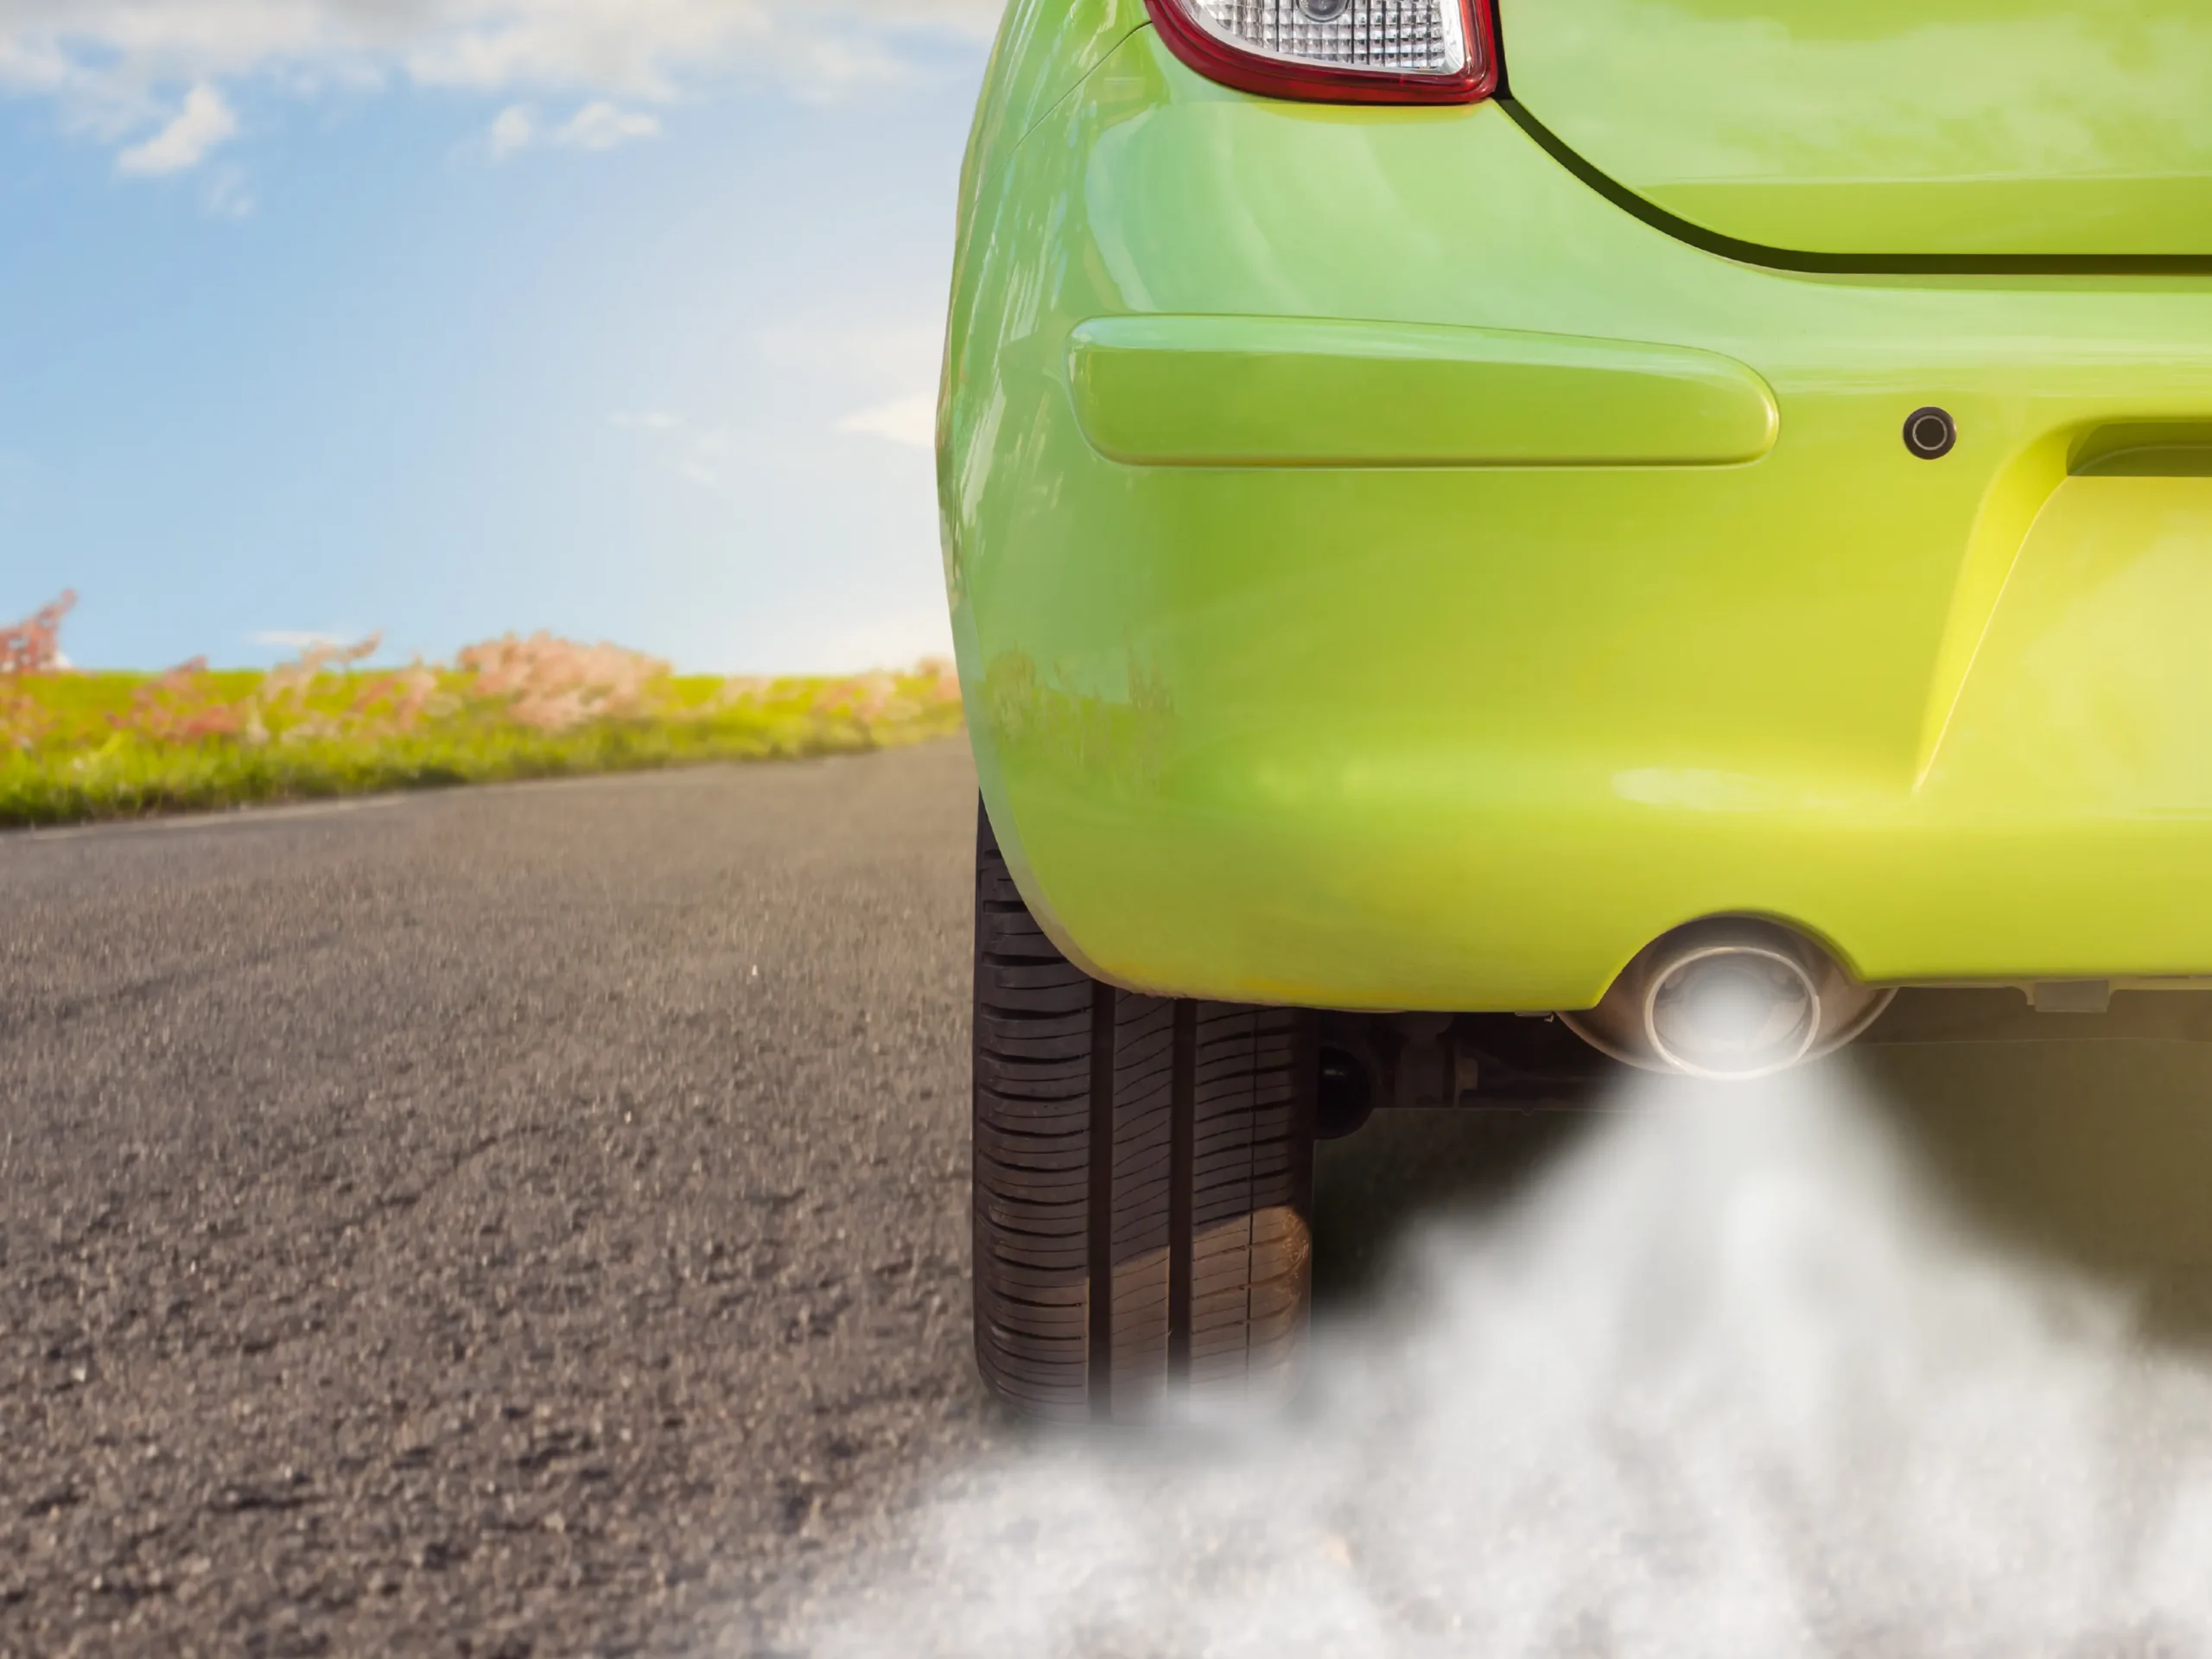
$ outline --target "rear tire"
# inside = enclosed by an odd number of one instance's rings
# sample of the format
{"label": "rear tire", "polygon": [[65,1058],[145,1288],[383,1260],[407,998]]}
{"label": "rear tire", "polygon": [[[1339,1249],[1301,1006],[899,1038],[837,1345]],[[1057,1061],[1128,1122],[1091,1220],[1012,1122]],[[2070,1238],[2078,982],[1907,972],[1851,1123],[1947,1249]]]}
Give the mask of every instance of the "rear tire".
{"label": "rear tire", "polygon": [[1143,1421],[1188,1398],[1229,1399],[1279,1394],[1292,1378],[1304,1344],[1310,1296],[1313,1143],[1319,1063],[1313,1017],[1300,1011],[1172,1000],[1130,994],[1093,980],[1066,960],[1038,927],[1011,880],[986,818],[980,828],[977,861],[974,1077],[975,1313],[978,1360],[987,1385],[1023,1414],[1076,1421]]}

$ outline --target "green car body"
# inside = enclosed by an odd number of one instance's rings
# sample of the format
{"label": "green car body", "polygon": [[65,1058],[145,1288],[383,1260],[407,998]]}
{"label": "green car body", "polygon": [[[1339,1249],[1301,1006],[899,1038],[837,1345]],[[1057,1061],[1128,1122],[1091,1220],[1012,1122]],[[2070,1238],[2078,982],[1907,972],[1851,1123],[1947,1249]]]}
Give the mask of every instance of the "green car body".
{"label": "green car body", "polygon": [[[946,574],[986,808],[1024,898],[1056,944],[1095,976],[1131,988],[1224,1001],[1385,1011],[1588,1009],[1650,941],[1700,917],[1765,916],[1802,929],[1872,985],[2208,976],[2212,966],[2212,10],[2199,0],[1869,0],[1857,7],[1724,0],[1504,0],[1501,97],[1438,109],[1287,102],[1227,89],[1185,66],[1135,0],[1015,0],[995,53],[967,166],[939,442]],[[1956,446],[1925,460],[1901,435],[1926,407],[1954,417]]]}

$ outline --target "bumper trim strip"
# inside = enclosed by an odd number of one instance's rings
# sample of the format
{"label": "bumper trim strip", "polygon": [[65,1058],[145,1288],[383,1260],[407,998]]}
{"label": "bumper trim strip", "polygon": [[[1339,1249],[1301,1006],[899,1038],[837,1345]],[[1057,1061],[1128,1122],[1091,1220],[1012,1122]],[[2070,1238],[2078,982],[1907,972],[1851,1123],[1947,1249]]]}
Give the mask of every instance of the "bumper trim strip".
{"label": "bumper trim strip", "polygon": [[1754,371],[1726,356],[1681,346],[1469,327],[1246,316],[1157,315],[1101,318],[1072,330],[1066,366],[1078,422],[1091,446],[1110,459],[1130,465],[1229,467],[1721,467],[1758,461],[1775,447],[1781,420],[1773,391]]}

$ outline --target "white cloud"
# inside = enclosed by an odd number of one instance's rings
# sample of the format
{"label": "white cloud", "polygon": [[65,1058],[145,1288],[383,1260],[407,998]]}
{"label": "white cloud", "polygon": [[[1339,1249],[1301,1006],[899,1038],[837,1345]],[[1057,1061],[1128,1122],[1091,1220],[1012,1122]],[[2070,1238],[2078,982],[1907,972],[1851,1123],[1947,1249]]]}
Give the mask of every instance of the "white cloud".
{"label": "white cloud", "polygon": [[238,135],[238,119],[219,92],[204,81],[192,87],[179,113],[151,137],[123,151],[118,157],[118,170],[130,176],[158,177],[188,171],[199,166],[212,152]]}
{"label": "white cloud", "polygon": [[492,157],[500,161],[535,146],[604,152],[633,142],[659,137],[664,130],[659,118],[650,114],[625,109],[604,99],[586,104],[569,121],[552,127],[541,127],[534,110],[524,105],[512,105],[497,116],[488,133]]}
{"label": "white cloud", "polygon": [[207,182],[203,194],[203,202],[207,211],[214,216],[236,220],[251,217],[256,209],[257,203],[240,171],[232,166],[215,168]]}
{"label": "white cloud", "polygon": [[935,448],[936,397],[933,387],[944,351],[943,324],[935,319],[904,325],[877,321],[856,328],[848,319],[824,316],[790,322],[758,335],[757,345],[766,362],[777,368],[847,384],[855,402],[866,397],[876,398],[836,423],[836,430],[924,449]]}
{"label": "white cloud", "polygon": [[598,151],[613,149],[630,143],[659,137],[663,130],[661,121],[649,114],[625,110],[601,99],[585,105],[556,134],[555,142],[567,147]]}
{"label": "white cloud", "polygon": [[493,122],[489,133],[489,143],[493,160],[503,160],[530,147],[537,141],[537,130],[534,113],[525,105],[512,105],[502,111]]}
{"label": "white cloud", "polygon": [[934,448],[937,399],[934,394],[922,393],[878,404],[854,414],[837,423],[839,432],[879,437],[898,444],[926,449]]}
{"label": "white cloud", "polygon": [[0,0],[0,81],[54,92],[92,77],[136,87],[239,76],[285,68],[350,79],[362,73],[395,73],[420,84],[498,91],[531,87],[664,98],[690,77],[766,67],[802,72],[844,60],[863,60],[886,33],[925,32],[984,38],[995,23],[1004,0]]}
{"label": "white cloud", "polygon": [[683,416],[662,410],[639,413],[617,413],[611,420],[619,428],[644,433],[664,457],[665,462],[677,474],[705,489],[720,490],[734,436],[726,427],[704,428],[695,426]]}
{"label": "white cloud", "polygon": [[352,632],[337,633],[308,630],[270,630],[250,635],[251,643],[267,648],[298,652],[320,648],[343,647],[352,645],[362,636]]}
{"label": "white cloud", "polygon": [[398,82],[489,95],[568,94],[588,100],[567,124],[541,130],[525,105],[507,129],[505,155],[534,141],[594,150],[657,135],[658,122],[629,105],[665,103],[715,79],[778,79],[804,93],[829,94],[906,73],[900,42],[912,37],[987,40],[1005,0],[0,0],[0,91],[54,99],[69,127],[124,148],[124,170],[143,175],[186,171],[238,130],[226,92],[249,80],[294,95]]}

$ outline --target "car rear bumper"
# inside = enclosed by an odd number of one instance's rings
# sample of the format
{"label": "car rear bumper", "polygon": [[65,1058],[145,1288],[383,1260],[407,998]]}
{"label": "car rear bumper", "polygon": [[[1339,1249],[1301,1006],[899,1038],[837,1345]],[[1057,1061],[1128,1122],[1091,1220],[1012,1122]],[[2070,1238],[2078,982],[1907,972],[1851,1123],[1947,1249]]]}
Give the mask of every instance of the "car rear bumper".
{"label": "car rear bumper", "polygon": [[[943,455],[948,575],[986,802],[1027,896],[1062,946],[1107,978],[1187,995],[1346,1007],[1469,1010],[1586,1007],[1649,939],[1700,915],[1766,913],[1807,929],[1875,982],[2212,975],[2212,303],[2199,278],[1809,276],[1763,270],[1689,248],[1605,201],[1554,163],[1500,111],[1357,111],[1269,104],[1211,87],[1170,60],[1147,29],[1130,38],[1017,149],[984,158],[957,290]],[[1909,454],[1903,424],[1925,404],[1950,410],[1961,436],[1941,461]]]}

